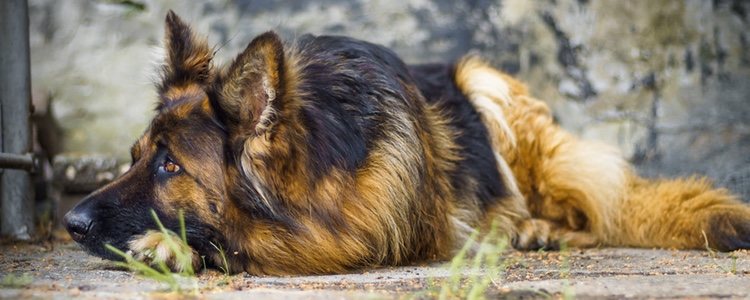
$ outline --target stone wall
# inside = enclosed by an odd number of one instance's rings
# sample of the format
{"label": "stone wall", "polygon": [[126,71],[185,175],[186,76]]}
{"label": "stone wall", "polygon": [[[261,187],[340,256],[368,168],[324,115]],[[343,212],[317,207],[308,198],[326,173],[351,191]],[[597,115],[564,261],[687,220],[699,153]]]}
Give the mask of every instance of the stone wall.
{"label": "stone wall", "polygon": [[739,0],[630,1],[612,0],[504,0],[500,1],[400,0],[292,1],[270,0],[221,1],[159,1],[153,0],[76,1],[30,0],[33,85],[36,99],[51,99],[52,117],[63,127],[65,152],[101,153],[127,159],[128,149],[152,116],[155,98],[152,82],[161,54],[162,22],[167,9],[173,9],[202,33],[209,33],[209,41],[217,46],[218,61],[225,61],[242,49],[253,36],[273,28],[289,39],[304,33],[349,35],[390,46],[409,62],[448,61],[473,50],[528,83],[534,95],[551,104],[561,125],[587,138],[603,140],[618,146],[647,176],[666,176],[702,173],[750,198],[750,35],[750,2]]}

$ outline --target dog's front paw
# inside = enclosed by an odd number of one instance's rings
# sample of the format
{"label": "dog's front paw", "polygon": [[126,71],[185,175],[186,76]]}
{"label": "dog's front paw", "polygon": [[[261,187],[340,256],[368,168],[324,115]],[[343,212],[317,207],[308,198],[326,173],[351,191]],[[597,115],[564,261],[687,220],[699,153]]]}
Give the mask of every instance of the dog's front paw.
{"label": "dog's front paw", "polygon": [[169,231],[166,233],[159,231],[149,230],[143,235],[136,236],[129,244],[131,253],[136,260],[152,265],[166,264],[172,271],[179,272],[191,272],[199,267],[200,262],[198,253],[183,241],[174,233]]}
{"label": "dog's front paw", "polygon": [[551,226],[548,221],[540,219],[528,219],[521,222],[518,226],[516,235],[512,242],[515,249],[526,250],[549,249],[556,248],[551,241]]}

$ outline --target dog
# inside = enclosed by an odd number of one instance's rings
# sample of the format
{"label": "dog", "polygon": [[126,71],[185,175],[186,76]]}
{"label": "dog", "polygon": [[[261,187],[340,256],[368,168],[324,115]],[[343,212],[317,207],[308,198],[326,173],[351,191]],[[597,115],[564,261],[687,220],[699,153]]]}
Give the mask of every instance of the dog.
{"label": "dog", "polygon": [[[531,96],[523,84],[472,55],[450,64],[407,65],[386,47],[346,37],[307,35],[286,44],[272,31],[257,36],[232,62],[221,68],[212,65],[213,52],[204,38],[198,36],[171,10],[166,17],[165,58],[158,90],[157,114],[146,131],[132,146],[132,167],[125,174],[85,198],[65,216],[66,227],[73,239],[94,255],[110,259],[122,259],[105,248],[104,244],[180,269],[199,266],[197,256],[203,256],[209,267],[226,265],[230,271],[269,275],[339,273],[355,269],[451,258],[473,235],[496,229],[518,249],[613,246],[732,250],[750,248],[750,208],[724,189],[715,189],[707,179],[697,177],[673,180],[641,178],[613,147],[576,138],[556,124],[547,105]],[[164,244],[167,236],[155,226],[150,210],[173,232],[179,229],[179,212],[183,211],[191,261],[179,262]],[[220,250],[227,253],[225,265]]]}

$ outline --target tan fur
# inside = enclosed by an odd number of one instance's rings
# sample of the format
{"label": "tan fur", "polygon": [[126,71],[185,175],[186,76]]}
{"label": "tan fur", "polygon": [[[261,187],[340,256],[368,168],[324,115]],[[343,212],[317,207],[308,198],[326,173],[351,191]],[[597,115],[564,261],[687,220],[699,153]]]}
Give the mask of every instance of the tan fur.
{"label": "tan fur", "polygon": [[[597,142],[581,140],[556,125],[546,104],[528,95],[525,86],[476,58],[468,56],[458,64],[455,81],[480,112],[492,138],[493,146],[508,163],[531,217],[542,220],[519,225],[517,229],[523,241],[531,240],[530,236],[543,236],[549,231],[549,242],[560,242],[579,247],[590,247],[598,245],[679,248],[705,248],[704,233],[708,233],[710,246],[717,247],[718,242],[711,239],[711,219],[726,214],[729,221],[721,228],[731,234],[735,223],[750,220],[750,209],[725,190],[713,188],[707,179],[648,180],[640,178],[614,148]],[[484,99],[491,99],[502,113],[498,114]]]}
{"label": "tan fur", "polygon": [[[189,269],[196,270],[200,267],[200,258],[198,254],[186,244],[182,242],[178,236],[171,232],[165,233],[158,231],[150,230],[143,235],[135,237],[129,244],[131,255],[137,260],[153,264],[164,263],[176,271],[181,272],[185,271]],[[176,259],[175,250],[186,254],[189,258],[185,261],[180,261]],[[171,238],[171,242],[166,240]]]}
{"label": "tan fur", "polygon": [[[515,247],[526,249],[566,244],[573,247],[616,246],[702,248],[705,236],[711,248],[735,249],[732,238],[750,231],[750,211],[726,191],[714,189],[705,179],[651,180],[641,179],[613,147],[575,137],[556,125],[546,104],[530,96],[525,86],[475,57],[464,58],[455,68],[455,83],[473,105],[486,128],[504,188],[506,199],[479,199],[480,179],[472,177],[461,182],[461,193],[452,180],[466,153],[456,141],[461,133],[451,125],[451,115],[426,101],[414,82],[399,82],[403,90],[377,95],[378,114],[387,118],[378,119],[379,138],[369,142],[366,155],[353,166],[333,164],[323,172],[315,168],[318,151],[334,151],[324,147],[306,147],[310,141],[303,108],[315,108],[315,98],[304,94],[305,66],[302,50],[284,46],[273,31],[257,37],[229,66],[213,71],[205,40],[196,37],[172,12],[167,19],[167,44],[190,46],[169,48],[165,80],[160,89],[162,101],[151,127],[133,148],[134,172],[151,173],[151,161],[166,149],[171,159],[183,166],[183,173],[170,175],[152,187],[152,203],[164,214],[174,216],[181,208],[209,235],[201,242],[222,240],[230,272],[246,271],[252,274],[304,274],[337,273],[360,267],[404,264],[426,259],[448,259],[473,233],[497,230],[513,240]],[[172,255],[162,245],[165,237],[154,231],[134,238],[129,245],[140,259],[170,262]],[[202,249],[210,263],[223,266],[223,260],[217,251]],[[189,125],[205,121],[200,131]],[[220,130],[211,121],[222,117]],[[130,173],[120,181],[136,178]]]}
{"label": "tan fur", "polygon": [[[302,167],[307,159],[304,155],[284,162],[288,164],[300,164],[300,168],[292,167],[290,173],[280,172],[273,163],[255,164],[251,158],[261,152],[285,152],[284,143],[269,143],[254,141],[265,137],[257,137],[247,141],[243,164],[245,170],[255,170],[252,175],[263,180],[262,186],[271,186],[276,193],[287,195],[287,208],[300,212],[296,215],[306,230],[292,238],[278,233],[279,229],[250,219],[246,226],[234,226],[243,229],[232,234],[237,244],[232,246],[242,249],[258,259],[245,268],[248,272],[267,274],[288,274],[290,270],[305,273],[325,273],[342,272],[353,266],[401,264],[426,255],[420,251],[429,251],[426,256],[436,258],[447,258],[454,251],[456,235],[448,220],[439,218],[449,214],[448,197],[451,193],[444,172],[452,167],[450,161],[457,160],[451,138],[440,134],[432,136],[404,134],[410,132],[423,132],[417,128],[393,128],[394,134],[403,133],[376,146],[357,176],[357,180],[334,173],[316,184],[314,189],[305,183],[308,179]],[[407,214],[404,208],[419,203],[435,203],[441,207],[431,208],[443,212],[433,214],[436,219],[423,221],[435,225],[426,234],[410,231],[414,216]],[[429,178],[438,182],[428,184],[410,181],[415,168],[424,161],[413,160],[401,168],[392,167],[402,165],[403,156],[418,157],[421,146],[427,142],[435,152],[428,152],[425,159],[434,161],[426,164],[440,167],[428,170]],[[442,118],[435,118],[424,124],[405,122],[392,126],[433,126],[434,132],[449,132],[443,128]],[[429,188],[435,186],[442,191],[427,191],[423,194],[415,194],[413,187],[421,184]],[[332,218],[329,222],[338,222],[335,229],[327,227],[316,215]],[[445,199],[418,200],[428,195],[438,197],[444,194]],[[279,126],[277,136],[292,134]],[[239,220],[244,219],[239,211],[236,216],[227,216]],[[292,113],[281,111],[282,117]],[[403,115],[402,120],[409,120],[408,115]]]}

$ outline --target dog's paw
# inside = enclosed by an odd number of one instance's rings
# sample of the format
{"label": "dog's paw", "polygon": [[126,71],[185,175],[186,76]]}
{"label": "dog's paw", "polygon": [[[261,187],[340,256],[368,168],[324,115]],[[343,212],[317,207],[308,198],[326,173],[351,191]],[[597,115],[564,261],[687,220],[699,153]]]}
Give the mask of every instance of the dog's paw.
{"label": "dog's paw", "polygon": [[198,253],[180,239],[181,238],[172,232],[164,233],[160,231],[149,230],[143,235],[136,236],[129,244],[130,252],[136,260],[152,265],[156,265],[163,263],[173,271],[178,272],[184,272],[190,270],[196,270],[199,266],[200,261]]}
{"label": "dog's paw", "polygon": [[517,227],[517,231],[512,241],[513,247],[520,250],[532,250],[556,248],[551,242],[551,227],[548,221],[538,219],[528,219],[521,222]]}
{"label": "dog's paw", "polygon": [[703,233],[707,235],[708,247],[721,251],[732,251],[740,249],[750,249],[750,210],[740,208],[734,211],[717,213],[711,216],[708,223],[708,230]]}

